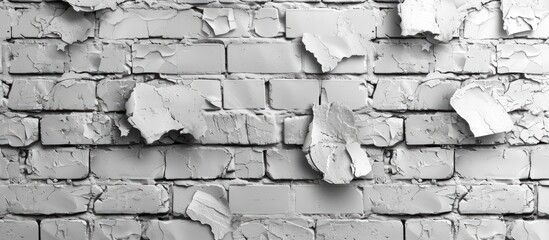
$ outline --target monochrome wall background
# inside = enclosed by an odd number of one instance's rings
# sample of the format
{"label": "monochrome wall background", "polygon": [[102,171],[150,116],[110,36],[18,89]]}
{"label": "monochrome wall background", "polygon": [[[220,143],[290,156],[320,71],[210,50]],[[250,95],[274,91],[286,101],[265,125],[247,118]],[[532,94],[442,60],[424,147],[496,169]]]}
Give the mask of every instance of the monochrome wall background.
{"label": "monochrome wall background", "polygon": [[549,85],[545,74],[549,74],[549,0],[404,0],[293,0],[254,1],[222,0],[71,0],[59,1],[5,0],[0,3],[0,80],[0,239],[5,240],[268,240],[309,240],[348,239],[387,240],[471,240],[490,239],[549,240],[549,134]]}

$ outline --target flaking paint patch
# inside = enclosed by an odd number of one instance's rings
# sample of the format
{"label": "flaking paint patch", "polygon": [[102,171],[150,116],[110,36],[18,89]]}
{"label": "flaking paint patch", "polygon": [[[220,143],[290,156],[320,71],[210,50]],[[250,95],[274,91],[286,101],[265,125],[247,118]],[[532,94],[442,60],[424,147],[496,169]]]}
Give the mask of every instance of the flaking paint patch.
{"label": "flaking paint patch", "polygon": [[124,2],[126,0],[62,0],[70,4],[72,8],[76,11],[88,12],[92,12],[108,8],[113,10],[116,9],[117,5],[120,3]]}
{"label": "flaking paint patch", "polygon": [[[232,8],[204,8],[203,11],[202,19],[207,25],[202,26],[208,26],[212,29],[215,36],[224,34],[228,33],[232,30],[236,29],[236,22],[234,13]],[[207,30],[204,31],[207,32]]]}
{"label": "flaking paint patch", "polygon": [[355,121],[353,113],[350,109],[337,103],[326,104],[313,106],[313,119],[309,126],[309,132],[305,140],[303,148],[309,163],[313,168],[323,174],[323,180],[333,184],[344,183],[349,183],[353,178],[364,176],[370,172],[371,168],[368,157],[365,151],[360,148],[358,137],[358,130],[355,125]]}
{"label": "flaking paint patch", "polygon": [[543,19],[549,16],[549,2],[542,0],[501,0],[501,8],[503,15],[503,27],[506,31],[508,35],[529,31],[537,30],[538,26]]}
{"label": "flaking paint patch", "polygon": [[[207,129],[206,123],[201,111],[201,105],[204,100],[203,96],[197,91],[186,86],[178,85],[157,88],[150,85],[141,83],[136,85],[130,97],[126,103],[126,113],[130,124],[141,131],[141,136],[150,144],[158,140],[165,134],[171,131],[177,131],[182,134],[190,134],[196,138],[203,136]],[[156,124],[149,124],[154,121]]]}
{"label": "flaking paint patch", "polygon": [[338,36],[321,35],[308,33],[304,33],[302,40],[307,50],[313,54],[317,61],[317,62],[321,64],[323,72],[329,72],[335,69],[340,61],[346,58],[349,58],[355,56],[364,56],[368,55],[367,49],[364,45],[368,44],[357,35],[351,35],[342,37]]}
{"label": "flaking paint patch", "polygon": [[512,131],[513,126],[513,122],[511,118],[507,113],[504,108],[491,94],[488,89],[475,83],[471,83],[457,90],[452,97],[450,103],[457,113],[466,120],[475,137],[479,137],[499,133]]}
{"label": "flaking paint patch", "polygon": [[187,214],[190,218],[203,224],[209,225],[216,239],[223,239],[224,236],[233,230],[231,225],[232,215],[228,204],[224,198],[216,198],[205,192],[199,190],[194,194],[191,202],[186,211]]}

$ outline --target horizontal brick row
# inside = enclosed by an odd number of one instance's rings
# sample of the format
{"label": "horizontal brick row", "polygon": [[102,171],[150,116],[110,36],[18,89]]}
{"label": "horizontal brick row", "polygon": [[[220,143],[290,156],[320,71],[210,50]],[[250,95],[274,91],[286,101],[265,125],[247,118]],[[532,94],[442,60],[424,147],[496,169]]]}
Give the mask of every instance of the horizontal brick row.
{"label": "horizontal brick row", "polygon": [[[272,220],[264,221],[254,220],[242,222],[237,230],[233,233],[233,237],[247,236],[246,229],[256,227],[271,229],[285,225],[287,233],[299,234],[302,240],[322,239],[363,237],[375,239],[399,240],[408,239],[425,239],[425,231],[429,234],[427,239],[454,239],[458,240],[488,238],[499,239],[497,238],[522,239],[534,236],[543,237],[547,236],[543,230],[549,226],[549,220],[513,220],[507,221],[484,217],[474,217],[451,220],[434,218],[416,219],[409,219],[404,222],[389,219],[385,220],[332,220],[322,219],[316,220],[315,229],[302,224],[300,220]],[[204,240],[215,239],[206,226],[189,220],[141,220],[109,218],[91,221],[69,218],[55,218],[53,219],[45,219],[39,222],[30,220],[0,220],[0,233],[10,239],[32,240],[43,239],[89,239],[93,240],[122,238],[133,239],[161,239],[166,236],[183,236],[187,233]]]}
{"label": "horizontal brick row", "polygon": [[[8,44],[6,51],[11,56],[6,63],[8,72],[13,74],[81,72],[94,73],[131,73],[197,74],[246,73],[320,73],[316,61],[301,44],[281,42],[271,43],[229,43],[226,48],[221,44],[206,43],[189,45],[179,44],[136,44],[129,46],[125,44],[111,43],[70,44],[65,51],[58,49],[58,44],[45,42]],[[479,43],[453,42],[425,48],[427,41],[418,39],[385,41],[374,44],[375,51],[370,54],[376,58],[371,65],[374,73],[381,74],[408,73],[428,73],[433,69],[442,72],[494,74],[495,73],[520,73],[543,74],[549,72],[549,66],[542,61],[549,53],[549,47],[543,44],[531,43],[503,43],[496,45]],[[368,73],[366,58],[362,58],[361,63],[352,65],[342,62],[343,67],[333,73]],[[522,55],[525,51],[532,56]]]}

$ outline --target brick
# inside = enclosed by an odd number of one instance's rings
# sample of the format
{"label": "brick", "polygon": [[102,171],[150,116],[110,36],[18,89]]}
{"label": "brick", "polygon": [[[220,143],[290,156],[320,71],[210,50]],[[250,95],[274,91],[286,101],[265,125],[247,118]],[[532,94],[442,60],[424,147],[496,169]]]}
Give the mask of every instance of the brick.
{"label": "brick", "polygon": [[508,239],[512,240],[527,239],[545,239],[549,237],[549,231],[547,231],[549,224],[549,220],[523,220],[515,220],[509,223],[510,234],[508,231]]}
{"label": "brick", "polygon": [[8,240],[39,240],[39,229],[37,221],[11,220],[0,220],[0,236]]}
{"label": "brick", "polygon": [[531,165],[529,177],[532,179],[547,179],[549,178],[549,174],[546,170],[549,166],[549,148],[546,146],[537,146],[533,148],[532,147],[530,154],[530,160]]}
{"label": "brick", "polygon": [[33,111],[50,110],[95,110],[97,103],[95,92],[96,83],[92,81],[85,81],[69,80],[61,81],[41,79],[34,79],[30,80],[22,79],[16,79],[13,84],[8,99],[8,108],[15,110],[29,110]]}
{"label": "brick", "polygon": [[253,148],[235,148],[234,163],[235,161],[235,177],[243,179],[258,179],[262,178],[265,174],[265,162],[262,150],[257,149]]}
{"label": "brick", "polygon": [[96,88],[97,92],[97,96],[100,108],[104,111],[124,111],[126,102],[129,98],[132,91],[136,84],[135,80],[103,80],[98,83]]}
{"label": "brick", "polygon": [[435,113],[437,114],[413,115],[406,116],[405,124],[405,137],[407,145],[445,145],[449,144],[462,145],[477,144],[484,145],[502,143],[506,141],[504,133],[497,134],[476,138],[470,130],[466,122],[455,113]]}
{"label": "brick", "polygon": [[372,145],[382,147],[392,146],[404,140],[404,119],[385,115],[379,115],[355,114],[355,124],[358,130],[358,139],[362,145]]}
{"label": "brick", "polygon": [[[202,18],[203,22],[202,33],[206,33],[207,37],[226,38],[247,38],[251,37],[250,30],[251,32],[251,28],[252,16],[253,12],[247,9],[231,8],[203,8],[203,13]],[[234,18],[233,23],[234,29],[222,34],[215,34],[213,30],[208,22],[212,15],[216,16],[219,10],[228,10],[232,12]],[[212,22],[219,21],[219,17]],[[209,10],[213,11],[213,15]]]}
{"label": "brick", "polygon": [[136,220],[124,219],[96,219],[94,222],[94,226],[91,235],[91,240],[110,240],[114,239],[141,240],[141,226],[140,222]]}
{"label": "brick", "polygon": [[505,239],[506,233],[506,224],[502,220],[494,219],[480,219],[476,218],[474,219],[460,219],[457,225],[456,240],[484,239]]}
{"label": "brick", "polygon": [[281,110],[304,109],[310,109],[313,104],[319,104],[320,100],[320,94],[321,84],[319,80],[309,79],[277,79],[269,81],[270,95],[270,104],[272,108]]}
{"label": "brick", "polygon": [[375,49],[376,55],[373,69],[374,73],[429,73],[430,64],[434,63],[434,56],[431,50],[424,50],[425,46],[430,46],[427,42],[420,40],[410,40],[396,43],[380,43],[376,44]]}
{"label": "brick", "polygon": [[225,72],[225,50],[223,45],[219,44],[200,44],[190,45],[174,44],[164,45],[142,44],[133,44],[132,51],[133,73],[154,73],[177,74],[217,74]]}
{"label": "brick", "polygon": [[165,177],[168,179],[204,179],[227,178],[234,178],[235,165],[234,164],[234,150],[231,148],[210,148],[202,147],[180,146],[168,148],[165,155],[166,163],[166,168]]}
{"label": "brick", "polygon": [[544,44],[497,44],[497,62],[498,64],[497,69],[498,73],[520,73],[543,74],[549,73],[549,61],[545,61],[549,56],[549,47]]}
{"label": "brick", "polygon": [[175,215],[180,215],[187,216],[186,211],[193,198],[194,194],[198,191],[204,192],[218,199],[227,199],[227,194],[225,189],[223,186],[214,184],[200,184],[202,185],[186,186],[173,186],[172,190],[173,192],[172,208]]}
{"label": "brick", "polygon": [[302,145],[305,140],[308,130],[309,125],[312,120],[312,116],[297,116],[293,117],[289,117],[284,119],[284,144],[291,144]]}
{"label": "brick", "polygon": [[301,72],[302,68],[301,63],[301,47],[299,44],[291,43],[247,43],[243,44],[228,44],[227,51],[228,72],[233,73],[237,72],[246,73],[294,73]]}
{"label": "brick", "polygon": [[352,239],[390,240],[404,240],[403,226],[401,221],[393,220],[328,220],[322,219],[317,221],[316,228],[316,239],[321,240]]}
{"label": "brick", "polygon": [[337,102],[342,104],[354,110],[362,109],[368,106],[368,92],[367,83],[363,80],[323,80],[321,83],[322,95],[321,100],[321,104],[333,102]]}
{"label": "brick", "polygon": [[9,52],[10,56],[8,64],[8,71],[13,74],[26,73],[62,73],[64,72],[69,59],[68,53],[57,49],[57,45],[44,43],[37,43],[35,44],[9,44]]}
{"label": "brick", "polygon": [[90,170],[96,177],[104,179],[160,179],[164,177],[165,166],[164,153],[161,149],[153,147],[137,148],[113,148],[97,149],[91,149]]}
{"label": "brick", "polygon": [[125,9],[119,8],[114,11],[103,11],[98,14],[99,24],[99,37],[110,39],[123,39],[146,38],[154,37],[169,38],[195,38],[203,36],[201,14],[194,10],[156,9]]}
{"label": "brick", "polygon": [[174,220],[164,221],[156,220],[152,220],[145,223],[144,229],[142,237],[146,240],[168,239],[187,240],[197,239],[206,240],[214,240],[214,236],[211,232],[209,227],[198,222],[189,220]]}
{"label": "brick", "polygon": [[291,180],[312,179],[316,179],[320,178],[319,172],[314,171],[309,164],[305,155],[301,149],[273,149],[266,151],[266,161],[267,175],[272,179],[276,180],[287,179]]}
{"label": "brick", "polygon": [[364,201],[364,209],[366,213],[409,215],[424,214],[438,214],[452,211],[454,202],[458,197],[458,192],[461,188],[454,186],[405,185],[395,185],[385,184],[383,185],[368,185],[363,187]]}
{"label": "brick", "polygon": [[549,215],[549,187],[540,185],[537,189],[537,209],[538,215],[547,216]]}
{"label": "brick", "polygon": [[515,111],[510,113],[509,113],[514,123],[514,127],[507,134],[506,138],[507,142],[511,145],[533,145],[541,143],[549,143],[549,129],[546,129],[545,124],[549,119],[543,114],[534,114],[530,112],[522,111]]}
{"label": "brick", "polygon": [[30,38],[53,37],[60,37],[64,40],[71,43],[77,40],[82,41],[94,36],[95,22],[95,16],[93,13],[77,12],[72,8],[64,5],[45,4],[39,6],[39,8],[18,9],[14,12],[12,22],[12,38]]}
{"label": "brick", "polygon": [[223,93],[224,109],[238,109],[242,108],[255,109],[261,109],[265,108],[265,84],[263,80],[229,80],[223,82]]}
{"label": "brick", "polygon": [[453,239],[453,229],[452,222],[448,220],[426,219],[410,219],[405,222],[405,240],[426,240],[449,239]]}
{"label": "brick", "polygon": [[461,84],[459,81],[452,81],[430,80],[426,81],[413,79],[380,79],[377,84],[373,96],[373,108],[380,110],[400,111],[411,110],[452,110],[450,103],[450,99],[456,90],[460,88]]}
{"label": "brick", "polygon": [[236,112],[207,112],[204,115],[208,129],[203,137],[199,139],[200,142],[206,144],[237,144],[246,145],[250,144],[263,145],[278,143],[281,139],[275,117],[271,115],[254,115],[246,113]]}
{"label": "brick", "polygon": [[381,23],[376,26],[376,38],[382,38],[401,37],[401,26],[400,28],[401,19],[398,13],[398,8],[381,8],[379,14],[379,22]]}
{"label": "brick", "polygon": [[303,220],[298,219],[294,220],[290,219],[286,220],[263,219],[265,220],[256,220],[244,222],[233,232],[233,239],[259,239],[264,236],[280,236],[287,237],[288,239],[311,240],[315,240],[314,231],[309,227],[309,223]]}
{"label": "brick", "polygon": [[478,148],[474,148],[470,149],[457,149],[455,157],[456,170],[456,174],[464,178],[481,179],[524,179],[528,178],[530,169],[530,161],[529,150],[522,148],[498,148],[494,149]]}
{"label": "brick", "polygon": [[130,67],[131,54],[130,47],[124,44],[107,44],[98,43],[94,44],[72,44],[68,46],[68,51],[70,58],[70,70],[76,72],[103,73],[130,73]]}
{"label": "brick", "polygon": [[18,147],[27,146],[39,140],[39,119],[31,117],[26,117],[25,115],[9,114],[2,114],[0,117],[0,126],[4,126],[0,130],[0,145],[8,145],[14,147]]}
{"label": "brick", "polygon": [[0,147],[0,179],[9,179],[11,173],[10,172],[10,166],[16,164],[18,168],[20,159],[19,154],[19,150],[14,148],[6,148],[2,147],[1,149]]}
{"label": "brick", "polygon": [[30,169],[28,178],[33,179],[76,179],[87,178],[89,171],[89,149],[67,148],[47,148],[40,146],[35,146],[29,150],[26,162]]}
{"label": "brick", "polygon": [[483,6],[477,10],[468,11],[470,12],[466,15],[463,25],[464,27],[464,31],[463,33],[465,38],[478,39],[493,39],[506,38],[507,35],[503,28],[503,20],[502,22],[503,15],[500,9],[500,2],[488,2],[490,3],[483,4]]}
{"label": "brick", "polygon": [[[0,26],[0,39],[4,39],[11,38],[11,32],[12,30],[9,24],[2,24],[4,25]],[[9,10],[5,9],[0,9],[0,22],[9,23],[11,22],[11,18],[10,15]],[[1,67],[0,69],[1,71]]]}
{"label": "brick", "polygon": [[394,172],[391,178],[396,179],[446,179],[451,178],[454,172],[454,150],[450,149],[436,148],[428,148],[400,148],[392,150],[392,156],[390,160],[391,165],[393,166]]}
{"label": "brick", "polygon": [[435,64],[435,70],[442,72],[471,73],[479,73],[494,74],[496,71],[495,67],[496,65],[496,55],[495,46],[487,44],[477,44],[462,42],[454,42],[456,43],[440,44],[434,46]]}
{"label": "brick", "polygon": [[105,186],[103,191],[94,202],[94,212],[97,214],[152,214],[165,213],[169,211],[169,194],[165,187],[161,185],[148,185],[129,184],[125,185]]}
{"label": "brick", "polygon": [[236,214],[282,214],[290,212],[290,188],[286,185],[260,185],[238,186],[234,185],[229,187],[229,203],[231,211]]}
{"label": "brick", "polygon": [[308,214],[326,214],[349,213],[362,213],[363,211],[362,194],[357,187],[349,186],[329,186],[307,185],[293,185],[292,189],[295,195],[295,209],[297,213]]}
{"label": "brick", "polygon": [[349,24],[348,28],[353,29],[353,33],[361,35],[367,38],[374,38],[375,34],[375,23],[376,23],[374,11],[370,9],[353,9],[343,10],[321,9],[288,9],[286,12],[286,38],[292,38],[301,37],[303,33],[309,33],[327,35],[337,35],[342,30],[338,24],[343,21]]}
{"label": "brick", "polygon": [[459,202],[459,212],[462,214],[522,214],[531,213],[534,209],[534,198],[533,191],[526,185],[480,185],[476,186],[470,186],[466,194]]}
{"label": "brick", "polygon": [[6,213],[30,215],[74,214],[88,211],[88,205],[95,194],[100,190],[95,186],[70,186],[33,184],[35,185],[6,185],[0,186],[0,193],[3,197],[4,201],[0,202],[0,216]]}
{"label": "brick", "polygon": [[265,7],[257,10],[254,15],[253,24],[254,28],[254,32],[261,37],[267,38],[272,37],[280,36],[283,31],[280,21],[280,17],[279,14],[278,9],[271,7]]}
{"label": "brick", "polygon": [[89,240],[87,222],[83,220],[71,219],[45,219],[40,222],[40,240]]}
{"label": "brick", "polygon": [[40,132],[42,144],[46,145],[67,144],[110,144],[111,142],[112,121],[108,116],[100,114],[84,113],[71,113],[73,114],[55,115],[44,115],[40,122],[42,127],[41,127]]}

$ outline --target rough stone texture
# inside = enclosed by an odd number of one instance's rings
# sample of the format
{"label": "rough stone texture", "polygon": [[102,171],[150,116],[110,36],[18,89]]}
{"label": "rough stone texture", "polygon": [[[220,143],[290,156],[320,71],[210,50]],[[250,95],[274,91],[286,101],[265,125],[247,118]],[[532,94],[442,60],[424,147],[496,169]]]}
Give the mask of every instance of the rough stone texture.
{"label": "rough stone texture", "polygon": [[[549,240],[549,130],[549,0],[539,0],[207,0],[129,1],[121,0],[0,0],[0,240],[363,240]],[[348,110],[336,112],[313,126],[313,106],[327,106],[335,103]],[[314,141],[322,150],[307,160],[308,134],[317,130]],[[310,160],[319,158],[333,178],[326,178],[311,166]],[[344,159],[361,160],[340,166]],[[455,94],[462,98],[451,103]]]}

